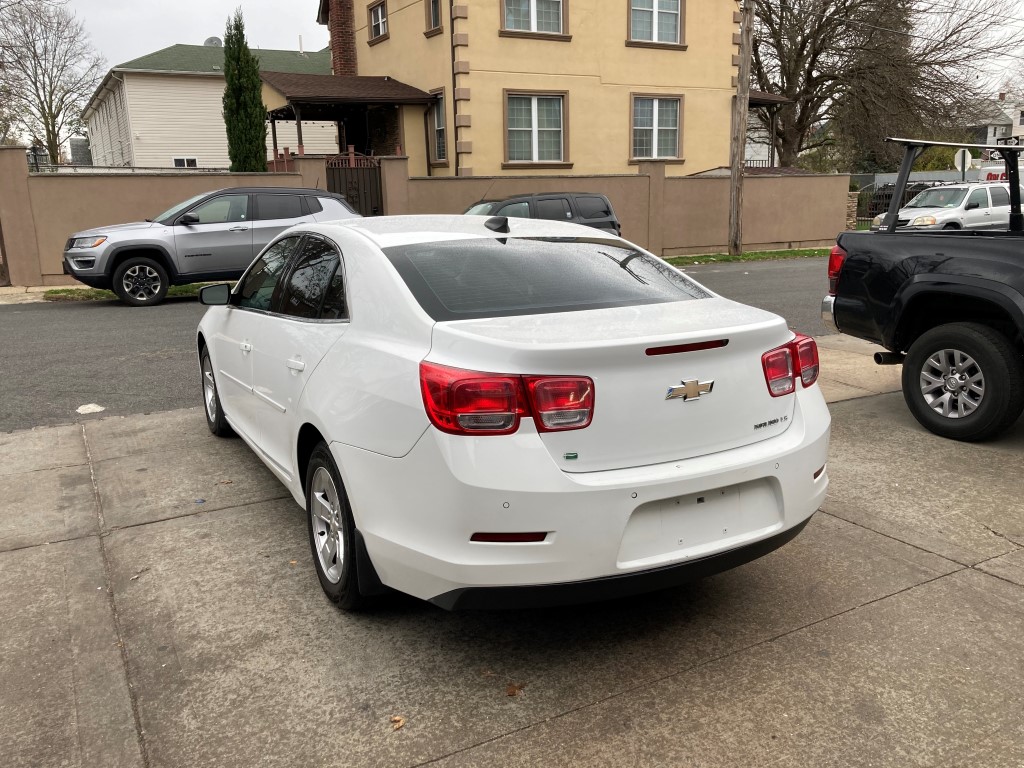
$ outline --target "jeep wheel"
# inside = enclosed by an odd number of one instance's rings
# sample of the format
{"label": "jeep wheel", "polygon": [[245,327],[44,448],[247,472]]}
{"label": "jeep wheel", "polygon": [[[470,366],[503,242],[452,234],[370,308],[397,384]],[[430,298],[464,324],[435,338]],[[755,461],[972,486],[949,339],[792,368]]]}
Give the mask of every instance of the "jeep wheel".
{"label": "jeep wheel", "polygon": [[150,306],[162,302],[166,296],[169,286],[168,276],[163,266],[153,259],[146,257],[131,257],[120,264],[115,271],[113,277],[113,290],[122,301],[133,306]]}
{"label": "jeep wheel", "polygon": [[1024,361],[1005,336],[986,326],[972,323],[955,323],[937,327],[925,333],[913,343],[904,361],[902,376],[903,394],[910,411],[925,428],[940,436],[961,441],[980,441],[995,437],[1013,424],[1024,409]]}

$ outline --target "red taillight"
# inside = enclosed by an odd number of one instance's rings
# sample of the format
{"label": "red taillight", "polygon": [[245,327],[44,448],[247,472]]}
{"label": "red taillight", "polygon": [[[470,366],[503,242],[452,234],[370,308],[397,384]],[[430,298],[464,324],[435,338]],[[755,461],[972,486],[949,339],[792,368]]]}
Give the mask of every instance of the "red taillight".
{"label": "red taillight", "polygon": [[586,377],[551,377],[492,374],[453,368],[424,361],[420,365],[420,381],[425,410],[432,424],[440,430],[453,434],[489,435],[509,434],[517,432],[521,418],[533,416],[539,432],[579,429],[588,426],[592,420],[594,399],[592,380]]}
{"label": "red taillight", "polygon": [[816,381],[819,371],[819,362],[818,349],[816,343],[812,338],[798,334],[792,343],[796,353],[797,367],[804,387],[809,387]]}
{"label": "red taillight", "polygon": [[842,247],[837,244],[832,249],[829,255],[828,263],[829,295],[835,296],[837,283],[842,268],[847,255],[846,251]]}
{"label": "red taillight", "polygon": [[795,389],[795,382],[793,366],[793,357],[791,348],[787,345],[766,353],[761,357],[766,380],[770,394],[775,397],[792,393]]}
{"label": "red taillight", "polygon": [[538,432],[585,428],[592,421],[594,397],[593,384],[591,379],[584,377],[525,377]]}
{"label": "red taillight", "polygon": [[786,344],[763,354],[762,361],[766,382],[771,396],[777,397],[789,394],[795,391],[797,377],[801,380],[804,387],[809,387],[816,381],[820,369],[818,351],[814,339],[801,334],[796,334],[795,338]]}

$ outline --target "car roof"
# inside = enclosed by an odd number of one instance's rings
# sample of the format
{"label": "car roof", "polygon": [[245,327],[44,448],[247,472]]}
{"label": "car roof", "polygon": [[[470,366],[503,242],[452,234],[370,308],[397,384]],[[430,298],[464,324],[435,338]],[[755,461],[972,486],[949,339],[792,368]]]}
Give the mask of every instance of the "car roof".
{"label": "car roof", "polygon": [[538,238],[551,237],[601,239],[616,241],[620,238],[586,226],[564,222],[538,219],[507,218],[509,233],[496,232],[484,226],[490,217],[466,215],[408,215],[356,218],[305,226],[301,228],[327,235],[343,230],[357,232],[380,248],[419,243],[478,238],[496,239],[505,237]]}
{"label": "car roof", "polygon": [[532,197],[565,196],[565,195],[580,196],[592,196],[607,197],[604,193],[599,192],[561,191],[552,191],[550,192],[533,192],[510,195],[505,197],[481,199],[475,204],[486,203],[503,202]]}
{"label": "car roof", "polygon": [[275,186],[263,187],[251,186],[253,187],[232,187],[213,190],[208,194],[216,194],[224,192],[243,193],[274,193],[295,194],[340,197],[340,195],[322,189],[312,188],[284,187]]}

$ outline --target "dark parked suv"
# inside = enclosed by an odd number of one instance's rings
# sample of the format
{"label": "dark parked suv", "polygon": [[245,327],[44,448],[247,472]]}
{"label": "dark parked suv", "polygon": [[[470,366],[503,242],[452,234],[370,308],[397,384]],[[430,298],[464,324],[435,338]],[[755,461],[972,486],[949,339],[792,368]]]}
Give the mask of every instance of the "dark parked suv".
{"label": "dark parked suv", "polygon": [[163,301],[170,285],[238,278],[258,254],[278,233],[297,223],[328,221],[358,216],[341,196],[318,189],[271,187],[246,187],[215,190],[188,199],[147,221],[94,228],[72,234],[65,245],[64,272],[89,286],[112,289],[122,301],[135,306],[155,305]]}
{"label": "dark parked suv", "polygon": [[586,225],[617,235],[621,235],[621,226],[607,197],[601,194],[589,193],[548,193],[515,196],[499,200],[487,200],[479,201],[465,211],[465,215],[477,215],[545,219],[570,222]]}

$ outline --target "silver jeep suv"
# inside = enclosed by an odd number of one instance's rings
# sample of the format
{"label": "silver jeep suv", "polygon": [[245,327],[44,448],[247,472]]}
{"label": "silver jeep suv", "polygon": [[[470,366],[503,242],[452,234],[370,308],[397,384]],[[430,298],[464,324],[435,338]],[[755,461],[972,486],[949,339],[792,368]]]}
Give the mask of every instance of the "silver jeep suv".
{"label": "silver jeep suv", "polygon": [[297,223],[345,219],[359,216],[341,196],[316,189],[273,187],[242,187],[216,190],[191,197],[148,221],[101,227],[75,233],[67,240],[64,253],[64,272],[89,286],[113,290],[123,302],[136,306],[149,306],[162,302],[170,286],[204,281],[237,279],[254,258],[278,233]]}

